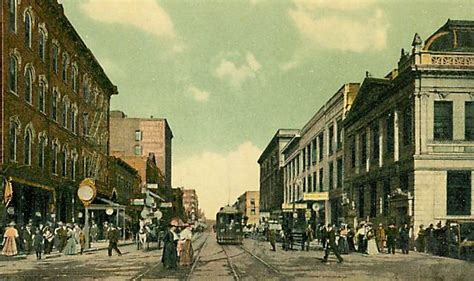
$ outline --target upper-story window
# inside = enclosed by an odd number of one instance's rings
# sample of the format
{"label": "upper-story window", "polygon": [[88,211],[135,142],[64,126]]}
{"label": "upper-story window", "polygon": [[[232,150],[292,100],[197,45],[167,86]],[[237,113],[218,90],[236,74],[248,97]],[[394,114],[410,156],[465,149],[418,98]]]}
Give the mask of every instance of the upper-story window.
{"label": "upper-story window", "polygon": [[68,80],[68,72],[69,62],[69,58],[67,54],[68,53],[63,53],[62,62],[62,79],[66,84]]}
{"label": "upper-story window", "polygon": [[65,128],[67,128],[68,124],[68,119],[69,105],[67,101],[65,100],[63,101],[62,118],[62,126]]}
{"label": "upper-story window", "polygon": [[140,145],[136,145],[135,148],[135,155],[140,156],[142,154],[142,150]]}
{"label": "upper-story window", "polygon": [[360,163],[363,165],[365,165],[367,160],[367,136],[366,132],[363,132],[360,137],[361,153],[361,158]]}
{"label": "upper-story window", "polygon": [[405,109],[404,108],[402,120],[403,118],[403,145],[409,145],[412,141],[412,113],[411,108],[412,107],[408,106]]}
{"label": "upper-story window", "polygon": [[52,102],[51,115],[53,120],[56,121],[57,121],[57,115],[58,97],[58,93],[56,89],[53,90]]}
{"label": "upper-story window", "polygon": [[337,132],[336,137],[336,148],[337,150],[342,149],[343,143],[343,130],[342,119],[338,119],[336,122],[336,128]]}
{"label": "upper-story window", "polygon": [[394,115],[391,111],[387,116],[386,121],[386,149],[387,153],[393,153],[394,151]]}
{"label": "upper-story window", "polygon": [[318,137],[319,149],[319,161],[322,161],[324,157],[324,133],[320,133]]}
{"label": "upper-story window", "polygon": [[40,28],[39,33],[38,49],[40,60],[44,62],[45,61],[46,47],[46,35],[44,30]]}
{"label": "upper-story window", "polygon": [[71,106],[71,131],[75,134],[77,134],[77,110],[75,106]]}
{"label": "upper-story window", "polygon": [[379,127],[378,121],[376,120],[374,124],[372,126],[372,132],[371,130],[372,136],[372,159],[377,160],[379,159],[380,146]]}
{"label": "upper-story window", "polygon": [[9,140],[9,155],[10,161],[15,162],[17,161],[17,148],[18,138],[19,124],[13,120],[10,121]]}
{"label": "upper-story window", "polygon": [[25,77],[25,101],[30,104],[32,103],[33,87],[33,73],[31,68],[29,67],[26,68]]}
{"label": "upper-story window", "polygon": [[27,47],[31,48],[32,46],[32,19],[29,11],[26,11],[25,14],[25,43]]}
{"label": "upper-story window", "polygon": [[142,132],[139,130],[135,130],[135,141],[141,141],[142,139]]}
{"label": "upper-story window", "polygon": [[16,94],[17,92],[17,83],[18,79],[17,75],[18,71],[18,61],[16,57],[12,55],[11,57],[10,55],[9,68],[9,74],[8,81],[9,89],[11,92]]}
{"label": "upper-story window", "polygon": [[28,128],[25,133],[24,142],[24,164],[27,165],[31,165],[31,161],[32,157],[31,158],[32,146],[32,134],[31,129]]}
{"label": "upper-story window", "polygon": [[52,173],[56,175],[57,175],[57,171],[58,153],[59,145],[57,143],[53,143],[52,150]]}
{"label": "upper-story window", "polygon": [[9,30],[16,33],[17,27],[17,0],[8,0],[9,6]]}
{"label": "upper-story window", "polygon": [[40,168],[44,168],[45,158],[45,154],[46,140],[44,136],[42,136],[39,138],[38,149],[38,165]]}
{"label": "upper-story window", "polygon": [[334,127],[332,124],[329,128],[328,137],[328,151],[329,155],[332,155],[333,151],[333,147],[334,133]]}
{"label": "upper-story window", "polygon": [[71,178],[74,182],[76,179],[76,174],[77,158],[77,154],[74,152],[71,157]]}
{"label": "upper-story window", "polygon": [[313,166],[317,161],[317,145],[316,138],[312,140],[311,145],[311,159]]}
{"label": "upper-story window", "polygon": [[434,101],[434,140],[453,140],[453,105],[452,101]]}
{"label": "upper-story window", "polygon": [[87,80],[86,79],[83,83],[83,99],[86,101],[84,102],[89,102],[91,89],[90,82]]}
{"label": "upper-story window", "polygon": [[78,71],[76,66],[72,66],[71,69],[71,80],[72,86],[74,93],[77,93],[78,85],[78,81],[77,77],[78,75]]}
{"label": "upper-story window", "polygon": [[57,73],[58,73],[59,55],[59,49],[58,45],[53,43],[52,48],[52,67],[54,72]]}
{"label": "upper-story window", "polygon": [[83,134],[84,136],[88,136],[89,134],[89,117],[88,113],[84,112],[86,113],[83,113]]}
{"label": "upper-story window", "polygon": [[68,157],[68,153],[66,148],[64,148],[61,154],[61,158],[62,164],[61,162],[62,169],[61,173],[62,177],[67,177],[67,167]]}
{"label": "upper-story window", "polygon": [[46,86],[44,81],[40,81],[38,89],[38,104],[40,112],[45,113],[46,108],[45,104],[46,97],[45,99]]}
{"label": "upper-story window", "polygon": [[470,101],[466,102],[465,103],[465,140],[472,141],[474,140],[474,102]]}

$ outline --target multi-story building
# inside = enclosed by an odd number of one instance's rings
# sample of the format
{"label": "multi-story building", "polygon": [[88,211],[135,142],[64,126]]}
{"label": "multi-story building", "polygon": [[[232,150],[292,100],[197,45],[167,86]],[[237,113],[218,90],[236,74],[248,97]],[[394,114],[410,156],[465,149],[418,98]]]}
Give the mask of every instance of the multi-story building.
{"label": "multi-story building", "polygon": [[260,167],[260,216],[264,218],[270,218],[274,220],[278,220],[282,212],[283,196],[283,168],[284,160],[282,152],[283,149],[286,145],[298,132],[298,130],[292,129],[279,129],[275,134],[257,161]]}
{"label": "multi-story building", "polygon": [[147,157],[152,152],[155,156],[157,165],[164,177],[164,183],[167,188],[171,188],[172,166],[172,141],[173,135],[167,120],[162,118],[130,118],[120,111],[112,111],[110,115],[110,126],[111,134],[110,141],[111,153],[116,156],[120,157],[124,156],[129,157]]}
{"label": "multi-story building", "polygon": [[259,224],[259,202],[260,202],[259,198],[260,196],[259,191],[247,191],[240,195],[234,205],[239,211],[243,213],[244,220],[247,219],[247,224]]}
{"label": "multi-story building", "polygon": [[358,95],[344,123],[346,144],[345,184],[353,211],[348,213],[348,219],[357,222],[365,220],[387,223],[409,223],[416,231],[421,224],[425,225],[448,219],[474,219],[474,192],[472,192],[474,163],[474,43],[474,21],[449,21],[424,42],[415,34],[410,53],[401,52],[398,68],[383,78],[367,78],[363,81]]}
{"label": "multi-story building", "polygon": [[183,205],[185,214],[188,220],[188,222],[193,222],[199,219],[199,203],[197,194],[195,189],[183,189]]}
{"label": "multi-story building", "polygon": [[13,184],[13,194],[3,221],[13,219],[22,224],[31,219],[38,221],[52,220],[73,221],[82,205],[76,198],[78,185],[81,180],[88,177],[95,178],[99,196],[111,196],[111,190],[107,188],[107,176],[109,132],[109,106],[111,96],[117,94],[117,90],[64,14],[63,7],[54,0],[1,1],[2,26],[1,31],[1,70],[0,129],[2,133],[0,140],[0,163],[2,176]]}

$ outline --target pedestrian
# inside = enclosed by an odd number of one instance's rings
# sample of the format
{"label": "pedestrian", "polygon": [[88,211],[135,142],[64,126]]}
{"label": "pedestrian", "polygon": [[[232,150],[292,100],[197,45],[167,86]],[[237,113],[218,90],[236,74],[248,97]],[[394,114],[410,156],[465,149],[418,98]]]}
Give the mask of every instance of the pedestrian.
{"label": "pedestrian", "polygon": [[268,240],[270,243],[272,247],[272,251],[276,251],[276,234],[275,229],[270,229],[268,232]]}
{"label": "pedestrian", "polygon": [[59,238],[59,246],[58,250],[59,252],[63,252],[66,246],[68,238],[68,231],[67,224],[65,224],[63,223],[60,227],[58,232]]}
{"label": "pedestrian", "polygon": [[[440,256],[447,256],[449,255],[448,236],[448,222],[446,222],[446,224],[442,227],[441,227],[439,232],[438,235],[438,247],[439,247],[438,251]],[[442,222],[438,223],[441,224],[441,223]]]}
{"label": "pedestrian", "polygon": [[386,239],[386,236],[384,227],[382,223],[380,223],[378,229],[377,227],[376,236],[376,240],[379,252],[383,254],[384,252],[384,247]]}
{"label": "pedestrian", "polygon": [[314,239],[314,232],[312,227],[309,223],[305,231],[306,239],[306,251],[309,251],[310,245],[310,244]]}
{"label": "pedestrian", "polygon": [[423,224],[422,223],[419,227],[418,235],[416,241],[416,250],[419,252],[425,252],[425,241],[426,231]]}
{"label": "pedestrian", "polygon": [[96,221],[92,221],[92,224],[90,230],[90,235],[92,242],[97,242],[98,234],[98,228],[96,223],[94,222]]}
{"label": "pedestrian", "polygon": [[43,229],[44,245],[44,254],[50,254],[52,250],[54,239],[54,235],[50,225],[46,225]]}
{"label": "pedestrian", "polygon": [[369,255],[374,255],[378,254],[378,252],[376,240],[376,236],[375,229],[373,228],[371,223],[368,223],[367,225],[366,238],[367,244],[367,248],[366,253]]}
{"label": "pedestrian", "polygon": [[177,267],[177,246],[178,236],[176,232],[176,227],[175,225],[171,225],[164,235],[163,240],[164,244],[162,258],[162,262],[165,268],[168,269],[176,269]]}
{"label": "pedestrian", "polygon": [[350,253],[355,251],[355,246],[354,241],[355,233],[353,228],[349,225],[347,227],[347,240]]}
{"label": "pedestrian", "polygon": [[79,237],[81,230],[81,229],[77,223],[75,223],[74,226],[73,230],[74,232],[76,243],[79,243],[80,237]]}
{"label": "pedestrian", "polygon": [[63,250],[63,253],[66,255],[75,255],[77,251],[76,246],[77,242],[75,236],[74,230],[73,229],[73,225],[72,225],[68,223],[66,226],[67,228],[67,240],[66,244]]}
{"label": "pedestrian", "polygon": [[397,237],[398,235],[397,230],[394,224],[392,223],[391,223],[388,228],[386,232],[387,232],[387,243],[388,253],[392,253],[392,255],[395,254],[395,250],[397,241]]}
{"label": "pedestrian", "polygon": [[41,260],[42,256],[41,256],[43,249],[44,242],[44,238],[42,232],[41,233],[40,229],[37,229],[33,239],[32,245],[35,250],[37,260]]}
{"label": "pedestrian", "polygon": [[425,245],[426,245],[425,249],[427,253],[433,254],[435,253],[433,249],[434,247],[434,225],[432,224],[431,223],[427,229],[426,228],[425,235]]}
{"label": "pedestrian", "polygon": [[26,227],[24,231],[22,233],[22,239],[24,247],[24,252],[27,256],[28,255],[30,254],[32,250],[33,238],[34,234],[32,231],[32,226],[30,222]]}
{"label": "pedestrian", "polygon": [[348,230],[346,225],[342,225],[340,231],[339,235],[340,235],[338,243],[339,250],[341,254],[349,254],[349,245],[347,239],[348,234]]}
{"label": "pedestrian", "polygon": [[2,254],[2,255],[7,256],[14,256],[18,254],[17,245],[16,240],[19,236],[18,232],[15,227],[15,222],[10,222],[7,227],[4,234]]}
{"label": "pedestrian", "polygon": [[323,225],[321,229],[321,237],[320,235],[321,242],[323,249],[325,249],[327,245],[327,229],[326,225]]}
{"label": "pedestrian", "polygon": [[82,255],[86,245],[86,238],[85,231],[82,229],[81,228],[79,235],[80,252],[81,256]]}
{"label": "pedestrian", "polygon": [[408,254],[409,252],[409,229],[408,224],[404,224],[403,227],[400,228],[399,235],[400,245],[403,254]]}
{"label": "pedestrian", "polygon": [[119,236],[120,236],[118,229],[111,223],[110,223],[108,227],[109,227],[109,232],[108,230],[107,236],[109,241],[108,252],[108,256],[112,256],[112,249],[114,249],[120,257],[122,255],[121,252],[118,247]]}
{"label": "pedestrian", "polygon": [[180,233],[180,240],[183,241],[183,246],[180,255],[180,259],[179,261],[181,266],[188,266],[192,264],[194,251],[193,252],[192,241],[192,230],[190,225],[189,224],[184,226],[186,227]]}
{"label": "pedestrian", "polygon": [[361,253],[365,253],[366,251],[366,246],[365,248],[366,242],[365,244],[366,234],[366,225],[364,224],[360,224],[356,234],[358,247],[357,246],[357,251]]}
{"label": "pedestrian", "polygon": [[343,259],[340,255],[336,243],[336,235],[335,231],[334,226],[329,225],[326,229],[326,236],[327,242],[325,250],[325,254],[322,262],[327,262],[330,251],[331,251],[335,254],[337,258],[339,263],[343,263]]}

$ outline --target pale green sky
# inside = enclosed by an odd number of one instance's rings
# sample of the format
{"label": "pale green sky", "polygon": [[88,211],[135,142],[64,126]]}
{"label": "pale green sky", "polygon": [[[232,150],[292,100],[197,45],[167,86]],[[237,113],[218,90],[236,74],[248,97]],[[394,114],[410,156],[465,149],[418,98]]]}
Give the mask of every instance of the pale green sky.
{"label": "pale green sky", "polygon": [[[174,133],[173,154],[175,167],[174,182],[201,190],[201,194],[231,188],[231,201],[244,190],[258,190],[258,171],[255,161],[278,128],[301,128],[326,100],[345,82],[361,82],[367,69],[375,76],[383,76],[395,67],[402,47],[408,51],[415,31],[425,39],[449,19],[473,20],[474,8],[472,0],[428,0],[424,1],[406,0],[346,0],[283,1],[245,0],[198,1],[112,0],[63,0],[66,13],[78,32],[119,89],[119,96],[112,99],[112,109],[119,109],[134,117],[164,117],[168,119]],[[208,198],[208,214],[228,200]],[[199,168],[216,175],[217,180],[209,182],[210,174],[190,170]]]}

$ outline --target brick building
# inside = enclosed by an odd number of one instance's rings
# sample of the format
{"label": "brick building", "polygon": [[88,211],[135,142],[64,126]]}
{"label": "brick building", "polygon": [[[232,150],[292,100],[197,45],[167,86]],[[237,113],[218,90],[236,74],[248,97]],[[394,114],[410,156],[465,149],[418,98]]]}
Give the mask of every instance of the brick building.
{"label": "brick building", "polygon": [[199,215],[199,203],[197,194],[195,189],[183,189],[183,205],[185,214],[188,220],[188,222],[193,222],[200,218]]}
{"label": "brick building", "polygon": [[21,224],[31,219],[39,221],[52,220],[71,221],[82,206],[78,201],[76,194],[78,183],[87,176],[96,179],[99,196],[111,196],[111,191],[107,187],[107,161],[109,138],[109,106],[111,96],[117,94],[117,88],[111,82],[92,53],[84,43],[64,14],[63,7],[54,0],[6,0],[1,3],[2,28],[0,37],[2,41],[1,56],[1,66],[0,129],[2,133],[0,140],[0,162],[2,176],[12,181],[13,188],[13,197],[8,206],[7,216],[3,220],[14,219]]}
{"label": "brick building", "polygon": [[240,195],[234,205],[239,211],[243,213],[243,217],[248,219],[246,224],[259,224],[260,219],[259,210],[260,195],[259,191],[247,191]]}

